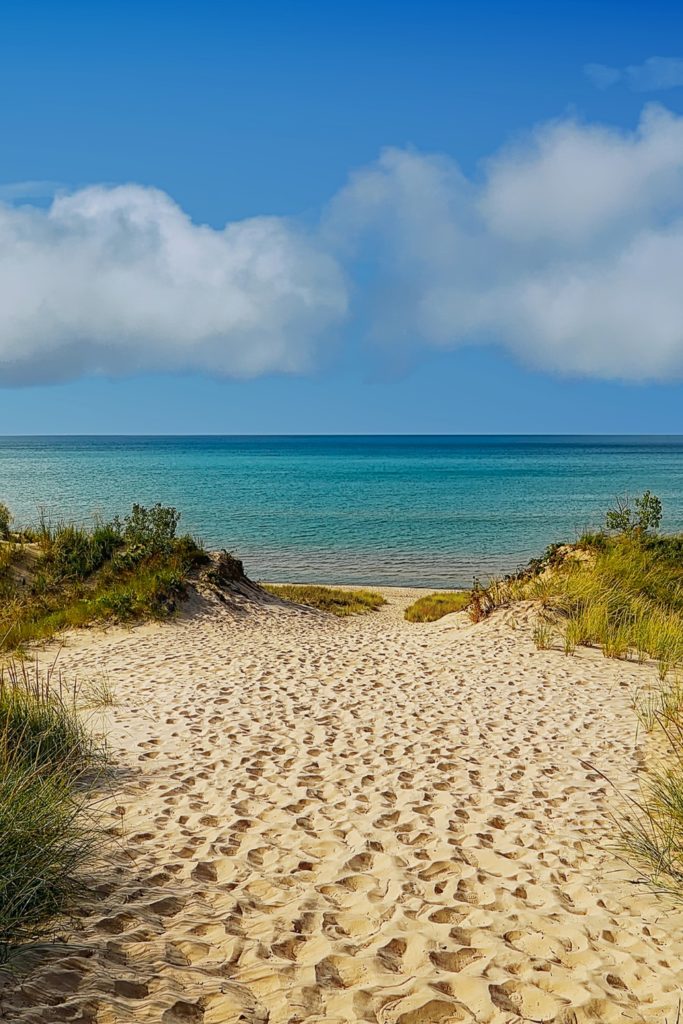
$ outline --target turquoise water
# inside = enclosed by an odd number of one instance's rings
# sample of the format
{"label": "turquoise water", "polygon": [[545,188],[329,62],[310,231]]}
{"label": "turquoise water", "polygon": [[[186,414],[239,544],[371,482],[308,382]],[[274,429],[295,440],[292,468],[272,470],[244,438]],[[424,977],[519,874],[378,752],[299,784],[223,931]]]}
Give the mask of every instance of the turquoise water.
{"label": "turquoise water", "polygon": [[515,569],[554,540],[575,538],[582,529],[601,523],[602,513],[616,494],[651,489],[663,499],[666,529],[683,529],[683,437],[12,437],[0,438],[0,500],[9,504],[19,522],[34,523],[42,506],[53,517],[84,521],[97,512],[109,514],[127,512],[132,502],[173,504],[182,511],[182,527],[201,536],[212,547],[226,547],[242,557],[251,576],[263,579],[450,587],[470,584],[474,574],[485,576]]}

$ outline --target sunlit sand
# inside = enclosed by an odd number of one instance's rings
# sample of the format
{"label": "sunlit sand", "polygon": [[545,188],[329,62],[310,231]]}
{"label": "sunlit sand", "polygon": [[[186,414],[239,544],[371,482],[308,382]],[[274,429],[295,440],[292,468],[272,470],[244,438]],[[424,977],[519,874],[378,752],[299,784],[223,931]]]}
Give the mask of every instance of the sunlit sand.
{"label": "sunlit sand", "polygon": [[51,955],[5,1002],[8,1019],[29,1022],[67,1021],[232,1024],[497,1022],[674,1022],[683,975],[683,915],[639,885],[614,848],[615,787],[636,796],[642,757],[629,697],[652,671],[583,649],[573,657],[535,649],[523,607],[497,613],[477,626],[460,613],[431,624],[406,624],[401,614],[416,592],[395,590],[380,612],[342,620],[276,603],[196,601],[190,613],[173,624],[70,635],[58,661],[69,676],[106,677],[117,695],[106,722],[114,761],[121,773],[106,811],[123,830],[100,902],[69,937],[73,948]]}

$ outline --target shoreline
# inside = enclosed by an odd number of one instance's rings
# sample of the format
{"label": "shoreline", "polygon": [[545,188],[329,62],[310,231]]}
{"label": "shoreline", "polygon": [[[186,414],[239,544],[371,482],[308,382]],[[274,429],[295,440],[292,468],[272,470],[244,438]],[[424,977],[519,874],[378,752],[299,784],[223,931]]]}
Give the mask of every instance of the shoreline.
{"label": "shoreline", "polygon": [[469,588],[439,588],[392,585],[386,586],[382,584],[377,585],[371,584],[342,584],[338,583],[302,582],[289,580],[285,581],[262,580],[257,582],[259,586],[287,586],[304,587],[308,586],[335,589],[344,591],[369,590],[385,595],[398,597],[407,596],[414,594],[420,596],[432,593],[447,593],[464,592]]}

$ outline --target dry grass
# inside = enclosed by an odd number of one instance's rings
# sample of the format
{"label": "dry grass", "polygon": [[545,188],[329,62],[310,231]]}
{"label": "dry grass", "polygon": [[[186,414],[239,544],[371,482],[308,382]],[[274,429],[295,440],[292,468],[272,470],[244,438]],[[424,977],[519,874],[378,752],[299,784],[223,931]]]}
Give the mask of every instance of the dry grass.
{"label": "dry grass", "polygon": [[430,622],[435,621],[450,613],[464,610],[470,604],[470,591],[459,591],[446,593],[434,593],[420,598],[406,609],[404,617],[408,622]]}
{"label": "dry grass", "polygon": [[380,593],[366,590],[347,590],[323,586],[299,584],[265,584],[264,589],[283,600],[317,609],[341,617],[368,613],[376,610],[387,602]]}

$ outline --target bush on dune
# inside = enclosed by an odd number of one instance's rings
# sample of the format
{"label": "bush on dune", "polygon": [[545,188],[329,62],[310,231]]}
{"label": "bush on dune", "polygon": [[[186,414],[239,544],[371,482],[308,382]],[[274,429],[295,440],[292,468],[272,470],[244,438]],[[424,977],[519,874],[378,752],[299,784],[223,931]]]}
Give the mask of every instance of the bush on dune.
{"label": "bush on dune", "polygon": [[598,543],[583,538],[579,543],[580,558],[571,549],[565,558],[548,572],[512,581],[509,586],[513,596],[539,599],[547,610],[555,613],[558,632],[563,633],[570,650],[581,644],[600,647],[608,657],[654,658],[658,663],[662,679],[683,662],[683,560],[681,556],[683,537],[655,537],[640,533],[623,532],[614,536],[603,535]]}

